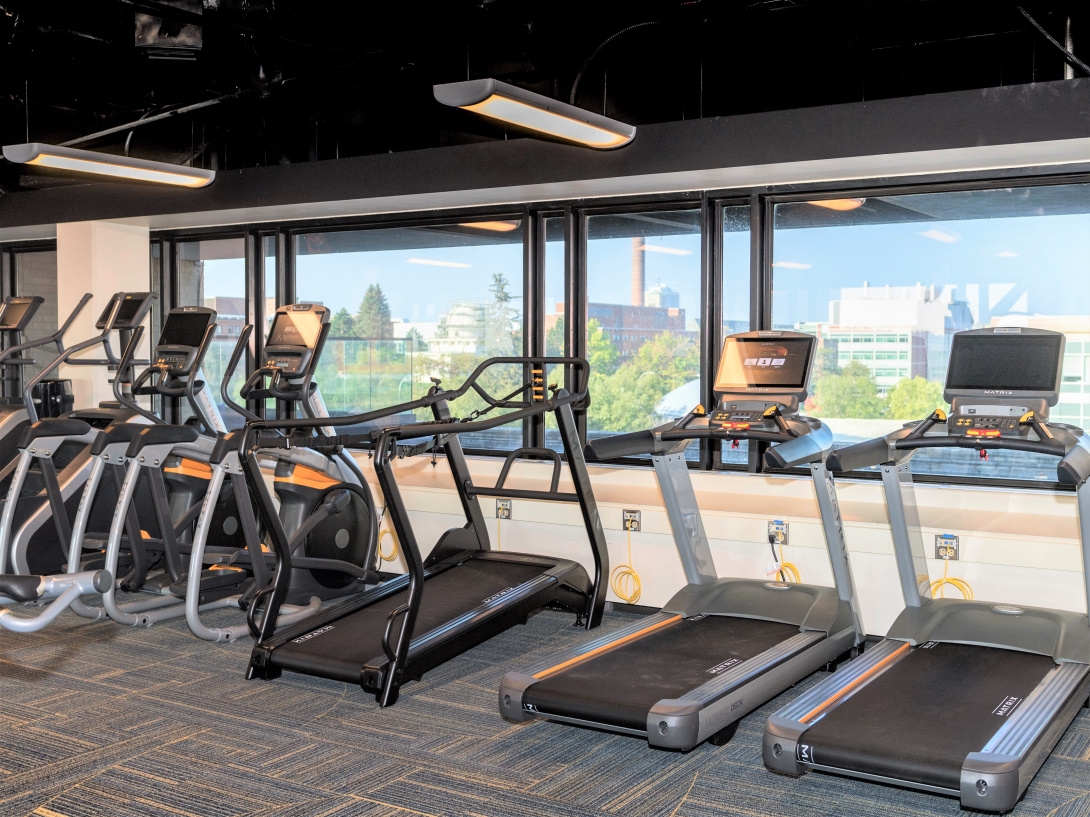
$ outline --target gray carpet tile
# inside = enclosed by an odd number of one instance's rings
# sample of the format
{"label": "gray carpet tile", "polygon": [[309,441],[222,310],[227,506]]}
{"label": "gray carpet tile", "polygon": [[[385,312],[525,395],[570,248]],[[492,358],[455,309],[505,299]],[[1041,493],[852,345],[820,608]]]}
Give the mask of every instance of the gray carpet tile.
{"label": "gray carpet tile", "polygon": [[[702,746],[686,754],[651,751],[642,740],[538,721],[514,725],[497,716],[496,690],[503,674],[587,638],[567,614],[544,613],[406,686],[396,707],[383,710],[356,686],[289,674],[274,682],[244,681],[249,644],[208,644],[191,637],[180,619],[140,630],[84,621],[69,613],[43,633],[21,635],[0,631],[0,814],[58,817],[173,815],[204,817],[510,817],[620,815],[627,817],[709,817],[713,815],[866,815],[870,817],[959,814],[956,800],[817,774],[796,779],[770,774],[762,765],[760,747],[764,718],[819,679],[817,675],[745,718],[730,745]],[[1054,817],[1090,816],[1090,717],[1085,710],[1063,737],[1015,814]],[[219,610],[208,617],[212,624],[238,623],[239,613]],[[632,617],[610,613],[602,631],[625,625]]]}

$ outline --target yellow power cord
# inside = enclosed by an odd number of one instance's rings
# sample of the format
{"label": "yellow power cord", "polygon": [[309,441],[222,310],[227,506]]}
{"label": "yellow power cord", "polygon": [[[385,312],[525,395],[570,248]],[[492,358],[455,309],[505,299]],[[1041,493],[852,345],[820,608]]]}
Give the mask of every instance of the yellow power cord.
{"label": "yellow power cord", "polygon": [[[398,546],[391,529],[385,528],[379,532],[378,543],[378,555],[380,562],[392,562],[398,557]],[[389,536],[391,541],[391,549],[389,554],[384,553],[382,549],[383,536]]]}
{"label": "yellow power cord", "polygon": [[[800,572],[794,564],[784,560],[783,549],[782,543],[780,546],[780,569],[779,574],[781,581],[788,582],[801,583],[801,577]],[[789,573],[792,578],[787,578],[784,573]]]}
{"label": "yellow power cord", "polygon": [[929,576],[917,576],[922,591],[926,586],[930,589],[932,598],[936,598],[936,593],[940,593],[939,598],[945,598],[944,587],[948,584],[956,588],[962,595],[965,600],[973,600],[974,594],[970,584],[966,581],[961,579],[948,577],[948,568],[949,560],[944,560],[944,574],[942,578],[931,581]]}
{"label": "yellow power cord", "polygon": [[627,604],[635,604],[641,596],[642,586],[640,578],[632,565],[631,536],[631,528],[627,527],[628,563],[615,568],[611,573],[610,585],[615,595]]}

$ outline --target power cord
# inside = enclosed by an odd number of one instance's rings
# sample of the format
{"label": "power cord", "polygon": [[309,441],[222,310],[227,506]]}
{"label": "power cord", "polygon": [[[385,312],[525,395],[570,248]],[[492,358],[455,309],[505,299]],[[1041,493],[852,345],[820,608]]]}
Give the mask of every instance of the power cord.
{"label": "power cord", "polygon": [[625,525],[627,536],[628,563],[620,565],[611,572],[610,586],[616,596],[628,604],[635,604],[640,598],[642,591],[642,585],[639,575],[634,569],[632,562],[631,535],[632,531],[632,520],[625,520]]}

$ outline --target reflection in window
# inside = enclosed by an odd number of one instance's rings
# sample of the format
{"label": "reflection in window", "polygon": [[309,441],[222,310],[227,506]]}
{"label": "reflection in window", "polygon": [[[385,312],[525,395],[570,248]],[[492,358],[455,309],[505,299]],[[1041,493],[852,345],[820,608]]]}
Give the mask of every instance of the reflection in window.
{"label": "reflection in window", "polygon": [[[587,353],[591,366],[590,390],[593,398],[588,413],[588,438],[646,429],[683,415],[700,401],[699,333],[700,329],[700,215],[698,209],[589,216],[587,228],[587,280],[588,298]],[[699,460],[699,447],[693,443],[687,450],[688,459]]]}
{"label": "reflection in window", "polygon": [[[33,250],[12,253],[15,277],[15,294],[22,296],[39,296],[45,299],[30,322],[22,338],[23,342],[45,337],[57,331],[59,326],[57,306],[57,250]],[[42,347],[25,352],[24,356],[37,360],[35,364],[24,366],[21,375],[23,386],[40,373],[55,355],[52,347]],[[79,337],[66,337],[65,342],[69,345],[84,339]],[[22,393],[9,392],[10,396],[22,400]],[[95,303],[93,301],[86,309],[89,313],[94,311]],[[50,377],[57,378],[65,375],[55,372]],[[104,299],[100,296],[99,303]]]}
{"label": "reflection in window", "polygon": [[[220,386],[242,327],[247,321],[246,293],[245,245],[243,237],[235,238],[178,242],[176,246],[176,275],[180,306],[192,305],[214,308],[217,313],[217,329],[203,365],[204,379],[209,385],[228,429],[242,427],[244,419],[221,403]],[[245,361],[238,366],[230,385],[232,399],[239,401],[239,390],[246,380]],[[192,412],[183,399],[181,406],[183,419],[188,418]]]}
{"label": "reflection in window", "polygon": [[[1090,284],[1090,184],[890,196],[776,205],[773,280],[773,327],[811,332],[820,338],[808,412],[827,421],[841,446],[889,433],[907,420],[921,419],[940,407],[952,334],[960,330],[994,326],[1023,326],[1061,331],[1068,337],[1060,402],[1051,411],[1050,420],[1087,427],[1090,417]],[[916,473],[1054,481],[1056,462],[1050,457],[991,451],[984,461],[972,450],[937,449],[918,452],[912,460]]]}
{"label": "reflection in window", "polygon": [[[445,388],[454,389],[487,357],[523,355],[522,258],[522,223],[517,220],[494,220],[433,227],[389,228],[303,234],[295,239],[297,299],[327,305],[333,312],[331,332],[316,377],[332,414],[350,414],[370,411],[423,396],[437,377]],[[467,448],[507,449],[521,446],[522,430],[516,424],[462,439]],[[521,365],[494,368],[480,381],[491,393],[502,398],[524,383]],[[452,411],[461,417],[486,406],[472,393],[452,405]]]}
{"label": "reflection in window", "polygon": [[[750,208],[746,206],[729,206],[722,209],[723,230],[722,243],[722,299],[723,321],[722,333],[724,338],[730,335],[750,331]],[[723,443],[721,450],[721,460],[723,464],[735,466],[748,464],[748,441],[733,441],[733,443]],[[712,353],[718,356],[718,349]]]}

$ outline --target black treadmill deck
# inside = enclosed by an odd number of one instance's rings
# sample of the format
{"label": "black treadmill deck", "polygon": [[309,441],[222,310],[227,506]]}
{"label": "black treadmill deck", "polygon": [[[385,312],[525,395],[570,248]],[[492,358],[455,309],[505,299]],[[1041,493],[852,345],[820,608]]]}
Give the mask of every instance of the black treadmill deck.
{"label": "black treadmill deck", "polygon": [[[407,588],[324,624],[276,647],[272,654],[272,664],[282,669],[314,675],[355,684],[359,683],[363,666],[383,653],[381,642],[388,614],[407,600]],[[489,599],[540,576],[551,568],[540,565],[490,559],[471,558],[428,578],[425,583],[415,630],[414,641],[462,614],[472,611]]]}
{"label": "black treadmill deck", "polygon": [[551,715],[644,732],[649,710],[660,700],[678,698],[734,666],[753,657],[799,633],[797,625],[747,618],[711,615],[677,619],[646,634],[576,663],[554,674],[543,671],[541,680],[527,688],[522,701],[545,716]]}
{"label": "black treadmill deck", "polygon": [[983,646],[933,642],[913,650],[815,721],[799,739],[800,751],[809,751],[813,765],[959,791],[962,766],[968,753],[979,751],[1055,665],[1051,657]]}

